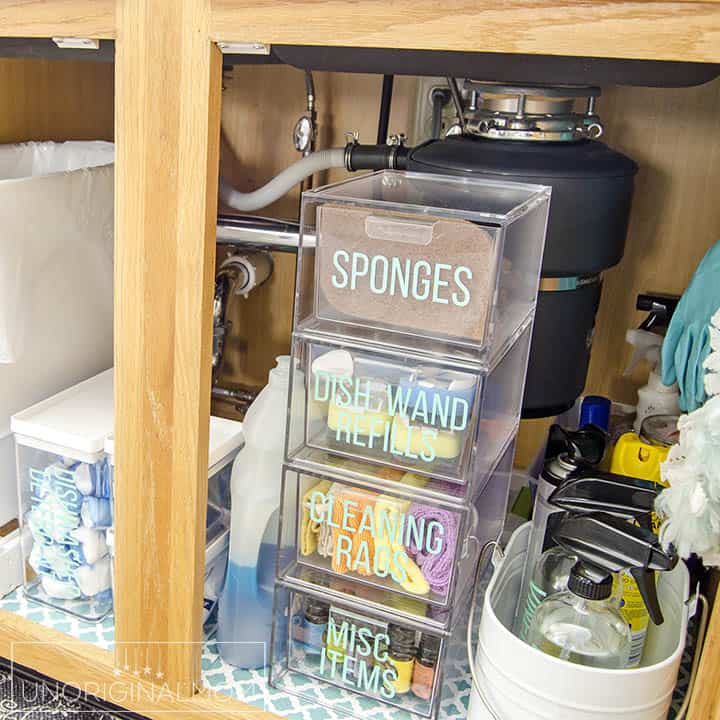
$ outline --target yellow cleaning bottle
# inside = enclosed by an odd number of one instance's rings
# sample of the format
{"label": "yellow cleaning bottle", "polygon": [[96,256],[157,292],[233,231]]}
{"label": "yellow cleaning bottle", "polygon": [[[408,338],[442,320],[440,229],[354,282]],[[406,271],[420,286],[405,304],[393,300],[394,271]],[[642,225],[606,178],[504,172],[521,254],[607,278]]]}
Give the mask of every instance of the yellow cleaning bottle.
{"label": "yellow cleaning bottle", "polygon": [[[667,457],[670,448],[677,440],[677,415],[654,415],[646,418],[642,423],[639,434],[634,432],[624,433],[618,440],[613,451],[610,470],[613,473],[650,481],[664,486],[661,476],[660,465]],[[653,515],[653,530],[657,533],[658,523]]]}
{"label": "yellow cleaning bottle", "polygon": [[[677,432],[677,415],[655,415],[646,417],[642,422],[639,434],[633,432],[625,433],[618,439],[613,452],[610,471],[614,473],[654,482],[660,485],[665,485],[661,478],[660,466],[665,460]],[[630,626],[632,635],[632,647],[628,667],[637,666],[641,660],[649,622],[649,615],[636,581],[628,572],[616,576],[616,583],[622,583],[621,613]],[[659,521],[653,512],[652,517],[652,531],[657,534],[659,527]]]}

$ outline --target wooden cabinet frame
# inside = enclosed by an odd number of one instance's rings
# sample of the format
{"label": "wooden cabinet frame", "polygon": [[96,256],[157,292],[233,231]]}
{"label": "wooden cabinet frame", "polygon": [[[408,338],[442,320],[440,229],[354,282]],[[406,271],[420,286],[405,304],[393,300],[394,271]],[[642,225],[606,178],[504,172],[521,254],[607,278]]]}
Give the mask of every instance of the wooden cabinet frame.
{"label": "wooden cabinet frame", "polygon": [[[591,2],[515,0],[499,3],[463,0],[456,2],[363,0],[359,2],[278,0],[8,0],[0,4],[0,35],[11,37],[83,37],[116,39],[116,140],[117,144],[115,260],[116,470],[120,479],[117,497],[117,584],[125,589],[116,600],[116,647],[127,658],[127,651],[161,673],[171,692],[158,696],[152,684],[127,674],[111,654],[8,613],[0,611],[0,654],[111,701],[110,684],[133,688],[122,705],[152,717],[177,719],[198,711],[205,718],[225,718],[229,712],[264,714],[238,701],[213,697],[199,687],[204,523],[206,506],[211,324],[220,115],[221,56],[214,42],[225,41],[501,52],[720,62],[720,4],[716,2],[595,0]],[[720,718],[716,678],[720,670],[720,614],[714,613],[689,718]]]}

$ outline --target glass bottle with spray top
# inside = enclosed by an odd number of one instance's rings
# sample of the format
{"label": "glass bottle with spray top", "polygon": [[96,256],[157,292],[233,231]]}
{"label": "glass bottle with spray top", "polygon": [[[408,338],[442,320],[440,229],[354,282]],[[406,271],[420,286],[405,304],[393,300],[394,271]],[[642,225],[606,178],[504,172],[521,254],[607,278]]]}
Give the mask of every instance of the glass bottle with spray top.
{"label": "glass bottle with spray top", "polygon": [[[627,608],[627,586],[631,584],[641,603],[646,617],[658,625],[664,621],[656,593],[654,572],[671,570],[677,562],[676,553],[663,549],[652,532],[609,514],[598,512],[580,515],[565,515],[553,532],[553,540],[559,544],[545,553],[537,565],[547,570],[542,580],[548,596],[567,587],[571,572],[567,570],[567,565],[577,559],[589,562],[613,575],[614,581],[608,602],[618,608],[631,633],[631,651],[627,661],[627,668],[640,665],[647,629],[647,622],[641,627],[632,623],[638,608]],[[528,628],[528,637],[533,620],[534,615]]]}
{"label": "glass bottle with spray top", "polygon": [[539,606],[529,627],[528,642],[539,650],[562,660],[591,667],[611,669],[624,669],[627,665],[632,642],[630,631],[620,612],[610,601],[612,590],[612,577],[608,572],[589,563],[578,561],[571,570],[567,590],[548,596]]}
{"label": "glass bottle with spray top", "polygon": [[564,560],[559,552],[541,563],[542,554],[557,544],[553,541],[553,531],[557,524],[563,520],[567,511],[578,512],[606,511],[630,521],[638,520],[649,525],[651,512],[658,490],[655,484],[582,466],[567,455],[562,455],[547,463],[539,480],[529,545],[514,628],[515,634],[525,640],[534,611],[550,590],[557,589],[551,585],[545,587],[544,564],[557,561],[569,572],[569,560]]}

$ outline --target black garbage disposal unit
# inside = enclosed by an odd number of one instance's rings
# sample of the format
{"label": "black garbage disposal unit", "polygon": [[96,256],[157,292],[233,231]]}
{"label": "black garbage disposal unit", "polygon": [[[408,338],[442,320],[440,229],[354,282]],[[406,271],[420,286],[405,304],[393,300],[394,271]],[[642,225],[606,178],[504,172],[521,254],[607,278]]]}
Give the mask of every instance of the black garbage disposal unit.
{"label": "black garbage disposal unit", "polygon": [[[550,185],[552,192],[548,229],[523,408],[525,418],[552,416],[569,409],[583,391],[588,368],[595,317],[600,301],[602,272],[620,261],[623,254],[637,164],[597,140],[603,129],[594,107],[600,88],[571,86],[513,86],[468,81],[465,86],[476,95],[478,111],[466,114],[460,134],[428,142],[408,150],[407,170],[463,175]],[[585,104],[583,110],[576,111],[577,102]]]}

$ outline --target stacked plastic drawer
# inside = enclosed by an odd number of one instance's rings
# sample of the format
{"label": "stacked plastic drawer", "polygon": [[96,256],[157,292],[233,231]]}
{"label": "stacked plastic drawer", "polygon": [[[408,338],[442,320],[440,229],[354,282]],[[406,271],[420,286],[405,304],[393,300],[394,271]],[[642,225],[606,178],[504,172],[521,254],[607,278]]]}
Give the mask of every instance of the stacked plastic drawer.
{"label": "stacked plastic drawer", "polygon": [[462,649],[471,592],[483,546],[499,536],[503,523],[524,386],[550,196],[546,187],[385,171],[304,193],[293,344],[292,381],[283,486],[270,683],[315,702],[331,697],[352,714],[386,704],[416,717],[435,718],[443,699],[445,670]]}

